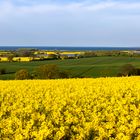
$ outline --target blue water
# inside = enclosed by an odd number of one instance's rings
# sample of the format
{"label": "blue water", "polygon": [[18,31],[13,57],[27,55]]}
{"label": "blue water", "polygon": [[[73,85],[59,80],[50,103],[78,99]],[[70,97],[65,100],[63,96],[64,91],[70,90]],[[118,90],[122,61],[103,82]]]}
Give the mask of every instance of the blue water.
{"label": "blue water", "polygon": [[52,46],[54,47],[45,46],[47,47],[41,46],[34,46],[36,47],[32,46],[0,46],[0,50],[16,50],[22,48],[38,49],[39,50],[54,50],[69,51],[90,51],[105,50],[140,50],[140,47],[58,47]]}

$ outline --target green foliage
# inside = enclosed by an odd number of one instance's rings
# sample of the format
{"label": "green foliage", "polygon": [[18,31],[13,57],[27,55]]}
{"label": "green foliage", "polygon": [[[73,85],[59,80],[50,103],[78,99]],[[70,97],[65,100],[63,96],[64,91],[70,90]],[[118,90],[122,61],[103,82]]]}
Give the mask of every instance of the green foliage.
{"label": "green foliage", "polygon": [[[94,57],[98,55],[94,52],[92,51],[87,51],[87,53],[86,51],[84,55],[81,55],[84,57]],[[80,57],[81,57],[81,56],[80,56]]]}
{"label": "green foliage", "polygon": [[13,61],[13,57],[15,57],[13,55],[9,55],[8,57],[8,61],[11,62]]}
{"label": "green foliage", "polygon": [[48,57],[46,58],[51,59],[57,59],[57,55],[55,54],[48,54]]}
{"label": "green foliage", "polygon": [[4,68],[0,68],[0,75],[6,74],[6,69]]}
{"label": "green foliage", "polygon": [[85,51],[85,55],[84,53],[83,57],[92,57],[99,56],[97,57],[107,56],[111,56],[109,57],[114,56],[124,56],[129,57],[136,56],[140,56],[139,54],[134,54],[134,53],[130,51],[131,52],[127,51],[129,52],[125,51],[127,52],[123,51],[115,50],[108,50],[110,51],[105,50],[107,51],[101,50],[97,51]]}
{"label": "green foliage", "polygon": [[67,71],[60,71],[57,65],[53,64],[47,64],[49,65],[45,64],[47,65],[42,65],[37,68],[34,74],[37,79],[50,79],[65,78],[69,78],[69,75]]}
{"label": "green foliage", "polygon": [[34,56],[33,52],[34,54],[34,50],[30,49],[22,48],[20,49],[19,49],[14,52],[14,56],[17,57],[33,57]]}
{"label": "green foliage", "polygon": [[28,71],[29,70],[24,69],[20,69],[22,70],[17,71],[15,75],[15,79],[18,80],[30,79],[30,75]]}
{"label": "green foliage", "polygon": [[138,70],[131,64],[126,64],[122,66],[120,70],[120,73],[118,73],[118,76],[126,76],[137,75]]}
{"label": "green foliage", "polygon": [[67,71],[60,71],[59,74],[59,78],[69,78],[70,77],[70,73]]}
{"label": "green foliage", "polygon": [[60,57],[62,60],[67,59],[68,59],[68,56],[66,55],[61,55]]}
{"label": "green foliage", "polygon": [[[70,71],[70,76],[72,77],[76,77],[77,74],[79,78],[80,77],[108,77],[106,76],[112,77],[117,76],[117,74],[121,71],[120,68],[121,67],[126,64],[130,63],[137,68],[140,68],[140,57],[125,57],[117,56],[119,57],[114,56],[111,56],[107,57],[95,57],[76,59],[57,60],[50,60],[52,61],[47,60],[43,61],[33,61],[29,63],[25,62],[19,63],[21,62],[13,62],[15,63],[7,62],[0,62],[0,68],[5,68],[6,70],[6,74],[0,75],[0,79],[8,80],[9,79],[14,79],[15,77],[15,72],[21,69],[26,69],[31,73],[38,67],[41,65],[52,64],[57,64],[57,67],[58,65],[60,71],[69,71],[68,74]],[[35,75],[34,73],[33,75]]]}
{"label": "green foliage", "polygon": [[140,69],[138,68],[135,70],[137,71],[137,75],[140,75]]}
{"label": "green foliage", "polygon": [[47,64],[49,65],[45,64],[47,65],[42,65],[37,68],[36,71],[37,78],[42,79],[54,79],[59,77],[59,70],[57,66],[53,64]]}

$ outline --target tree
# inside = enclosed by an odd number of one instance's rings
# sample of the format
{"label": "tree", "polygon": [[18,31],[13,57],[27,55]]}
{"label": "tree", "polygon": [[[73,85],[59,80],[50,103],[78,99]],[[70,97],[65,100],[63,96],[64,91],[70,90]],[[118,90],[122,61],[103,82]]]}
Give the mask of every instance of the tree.
{"label": "tree", "polygon": [[16,51],[14,55],[18,57],[33,57],[34,56],[33,52],[35,52],[31,49],[23,48],[21,48],[17,50]]}
{"label": "tree", "polygon": [[67,59],[68,59],[68,56],[66,55],[61,55],[60,57],[62,60]]}
{"label": "tree", "polygon": [[42,65],[40,66],[36,69],[34,75],[33,73],[34,77],[35,77],[39,79],[50,79],[65,78],[69,78],[69,75],[67,71],[60,71],[57,65],[51,64],[45,64],[47,65]]}
{"label": "tree", "polygon": [[57,59],[57,55],[55,54],[48,54],[48,57],[46,58],[51,59]]}
{"label": "tree", "polygon": [[5,74],[6,74],[6,69],[4,68],[0,68],[0,75]]}
{"label": "tree", "polygon": [[53,64],[45,64],[47,65],[42,65],[37,68],[36,71],[37,78],[42,79],[52,79],[59,78],[59,70],[57,66]]}
{"label": "tree", "polygon": [[137,75],[140,75],[140,69],[138,68],[135,70],[137,71]]}
{"label": "tree", "polygon": [[62,78],[69,78],[70,77],[68,71],[60,71],[59,73],[59,77]]}
{"label": "tree", "polygon": [[126,64],[122,66],[119,73],[118,72],[118,76],[126,76],[137,75],[137,69],[131,64]]}
{"label": "tree", "polygon": [[30,75],[28,71],[29,70],[24,69],[20,69],[22,70],[17,71],[15,75],[15,79],[18,80],[30,79]]}
{"label": "tree", "polygon": [[11,62],[13,61],[13,57],[15,57],[13,55],[9,55],[8,57],[8,61]]}

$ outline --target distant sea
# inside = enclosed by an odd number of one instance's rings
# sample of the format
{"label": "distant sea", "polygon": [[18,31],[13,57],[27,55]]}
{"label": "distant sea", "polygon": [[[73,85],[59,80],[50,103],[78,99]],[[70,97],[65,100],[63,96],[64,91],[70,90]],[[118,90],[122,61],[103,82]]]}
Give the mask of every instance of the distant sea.
{"label": "distant sea", "polygon": [[52,51],[56,50],[63,51],[90,51],[105,50],[140,50],[140,47],[58,47],[52,46],[54,47],[47,46],[43,47],[45,46],[0,46],[0,50],[16,50],[22,48],[34,49],[43,50],[51,50],[49,51],[53,50]]}

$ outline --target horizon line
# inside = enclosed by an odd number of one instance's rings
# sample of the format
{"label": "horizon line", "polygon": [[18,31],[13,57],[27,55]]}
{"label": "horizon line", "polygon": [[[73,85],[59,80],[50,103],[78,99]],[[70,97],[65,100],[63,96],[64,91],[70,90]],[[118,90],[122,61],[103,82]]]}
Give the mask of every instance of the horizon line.
{"label": "horizon line", "polygon": [[140,46],[73,46],[75,45],[71,46],[64,45],[54,46],[56,45],[53,46],[49,45],[51,46],[43,45],[28,45],[30,46],[26,45],[0,45],[0,47],[74,47],[72,48],[76,47],[74,48],[79,47],[83,47],[84,48],[88,47],[92,48],[96,47],[103,48],[140,48]]}

